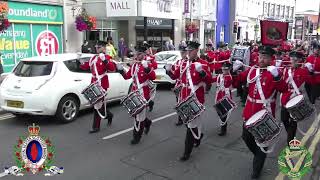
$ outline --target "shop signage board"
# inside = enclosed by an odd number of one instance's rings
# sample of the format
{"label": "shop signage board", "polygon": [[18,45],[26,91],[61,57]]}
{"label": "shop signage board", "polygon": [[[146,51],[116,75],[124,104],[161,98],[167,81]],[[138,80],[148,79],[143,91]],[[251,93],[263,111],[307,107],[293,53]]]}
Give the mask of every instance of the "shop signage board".
{"label": "shop signage board", "polygon": [[137,0],[106,0],[106,9],[107,17],[118,17],[129,16],[127,17],[133,16],[137,16]]}

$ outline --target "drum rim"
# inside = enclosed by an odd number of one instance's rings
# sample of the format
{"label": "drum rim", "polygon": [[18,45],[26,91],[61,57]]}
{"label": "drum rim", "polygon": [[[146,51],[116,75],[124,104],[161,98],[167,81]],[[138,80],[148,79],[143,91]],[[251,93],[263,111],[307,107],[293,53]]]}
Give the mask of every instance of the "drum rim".
{"label": "drum rim", "polygon": [[261,117],[266,114],[268,111],[269,110],[263,109],[259,111],[254,114],[245,122],[245,126],[248,127],[250,127],[256,123],[257,122],[253,122],[249,124],[249,122],[253,121],[251,119],[256,115],[259,113],[265,112],[262,114],[263,115],[259,117]]}
{"label": "drum rim", "polygon": [[[286,103],[285,108],[291,108],[295,106],[299,103],[303,101],[304,101],[304,95],[298,95],[292,98]],[[291,104],[294,99],[298,99],[300,97],[302,98],[300,99],[299,100],[296,104],[292,104],[292,106],[290,103],[291,106],[288,105],[290,102]]]}

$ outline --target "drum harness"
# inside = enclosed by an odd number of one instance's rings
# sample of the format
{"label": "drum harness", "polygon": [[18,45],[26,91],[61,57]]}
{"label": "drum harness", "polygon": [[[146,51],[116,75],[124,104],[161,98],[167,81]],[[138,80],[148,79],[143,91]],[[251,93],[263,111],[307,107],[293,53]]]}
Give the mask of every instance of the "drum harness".
{"label": "drum harness", "polygon": [[[264,108],[266,108],[269,113],[271,113],[272,112],[271,107],[271,102],[274,102],[274,96],[276,91],[273,92],[271,96],[267,99],[265,97],[263,92],[261,83],[260,78],[260,68],[256,68],[252,67],[249,71],[247,78],[247,82],[250,84],[251,83],[256,82],[256,89],[257,89],[261,99],[260,100],[254,99],[252,98],[248,95],[247,99],[251,102],[261,104],[263,104]],[[264,153],[269,153],[273,152],[274,149],[276,144],[279,141],[274,142],[274,144],[270,144],[270,142],[264,143],[266,144],[262,144],[258,143],[255,139],[256,143]],[[254,78],[250,79],[250,76],[252,72],[255,68],[256,70],[256,75]],[[270,149],[266,150],[263,148],[269,147],[270,145]],[[281,126],[280,127],[281,129]]]}
{"label": "drum harness", "polygon": [[[95,78],[96,78],[100,86],[101,86],[101,79],[105,76],[107,75],[107,70],[104,74],[100,75],[98,74],[97,65],[96,67],[97,59],[98,58],[96,55],[94,59],[89,61],[89,64],[91,68],[92,66],[93,65],[95,73],[96,74],[91,76]],[[106,106],[107,102],[105,98],[107,97],[105,96],[102,103],[104,104],[104,114],[103,116],[99,110],[101,108],[94,107],[101,118],[103,119],[107,118],[107,108]]]}
{"label": "drum harness", "polygon": [[[217,104],[217,99],[219,91],[224,91],[225,93],[225,97],[227,97],[231,98],[230,90],[229,88],[225,88],[224,83],[224,76],[223,74],[219,74],[217,78],[217,87],[215,99],[215,100]],[[225,121],[226,122],[222,122],[220,118],[219,117],[220,122],[220,126],[224,126],[227,122],[231,114],[231,113],[232,110],[227,113],[227,117]]]}

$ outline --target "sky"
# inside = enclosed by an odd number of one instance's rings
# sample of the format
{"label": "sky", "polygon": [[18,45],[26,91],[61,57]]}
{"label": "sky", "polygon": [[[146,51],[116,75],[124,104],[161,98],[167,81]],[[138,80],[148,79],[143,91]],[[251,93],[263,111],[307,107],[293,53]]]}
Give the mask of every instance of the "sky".
{"label": "sky", "polygon": [[320,0],[297,0],[296,3],[296,12],[299,12],[308,10],[312,10],[319,11],[319,6]]}

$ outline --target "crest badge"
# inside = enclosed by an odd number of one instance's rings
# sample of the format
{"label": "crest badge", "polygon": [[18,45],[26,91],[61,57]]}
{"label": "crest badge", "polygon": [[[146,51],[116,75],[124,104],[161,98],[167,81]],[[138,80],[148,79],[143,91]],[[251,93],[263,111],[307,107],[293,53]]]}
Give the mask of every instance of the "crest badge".
{"label": "crest badge", "polygon": [[45,176],[51,176],[64,173],[64,169],[62,167],[58,168],[58,167],[52,165],[55,151],[55,149],[52,143],[49,138],[44,136],[40,136],[40,126],[33,125],[28,127],[29,136],[20,136],[18,140],[18,144],[14,146],[14,158],[16,165],[9,168],[5,168],[5,171],[2,173],[0,173],[0,177],[8,175],[23,176],[24,174],[29,172],[33,174],[37,174],[42,171],[46,171]]}

